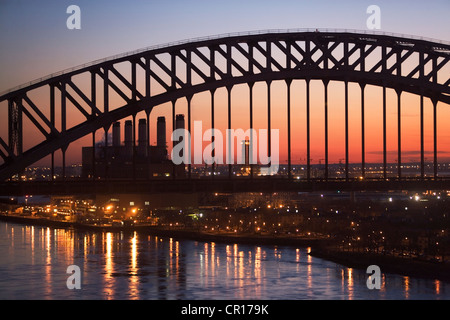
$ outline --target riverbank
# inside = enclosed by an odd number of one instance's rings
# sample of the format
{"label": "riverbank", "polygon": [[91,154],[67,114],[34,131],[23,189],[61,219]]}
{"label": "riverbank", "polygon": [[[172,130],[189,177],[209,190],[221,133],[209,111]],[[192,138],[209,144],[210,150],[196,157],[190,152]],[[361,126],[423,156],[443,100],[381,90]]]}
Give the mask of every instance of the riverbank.
{"label": "riverbank", "polygon": [[373,265],[379,266],[382,273],[399,274],[399,275],[438,280],[450,282],[450,263],[441,263],[417,260],[410,258],[405,258],[373,253],[349,252],[339,251],[333,248],[319,247],[313,247],[310,253],[311,256],[334,262],[348,267],[366,270],[368,266]]}
{"label": "riverbank", "polygon": [[272,236],[247,234],[221,233],[215,233],[192,230],[168,229],[156,226],[146,225],[122,226],[98,225],[93,225],[35,217],[27,216],[5,215],[0,215],[0,221],[55,228],[71,229],[98,232],[136,232],[155,236],[168,237],[181,240],[185,239],[197,241],[212,242],[248,244],[255,245],[273,245],[303,247],[314,247],[326,245],[329,241],[328,239],[316,238],[302,238],[294,236]]}

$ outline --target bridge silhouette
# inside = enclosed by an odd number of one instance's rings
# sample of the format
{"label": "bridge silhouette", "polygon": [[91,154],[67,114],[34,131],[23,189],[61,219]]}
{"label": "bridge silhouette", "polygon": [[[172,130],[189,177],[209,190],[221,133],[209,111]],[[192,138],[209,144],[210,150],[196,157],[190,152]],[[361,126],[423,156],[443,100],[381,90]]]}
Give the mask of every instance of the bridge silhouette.
{"label": "bridge silhouette", "polygon": [[[437,120],[439,103],[450,104],[450,77],[446,71],[450,64],[450,43],[410,36],[348,30],[307,30],[274,30],[222,35],[185,41],[148,48],[108,58],[54,74],[12,89],[0,95],[0,103],[8,102],[8,137],[0,137],[0,156],[3,162],[0,166],[1,193],[8,194],[57,192],[73,192],[114,190],[159,191],[217,190],[222,191],[256,191],[287,190],[291,191],[332,190],[380,190],[414,188],[450,188],[449,180],[439,176]],[[211,96],[211,129],[216,123],[214,99],[217,90],[225,87],[227,94],[227,128],[232,130],[231,91],[236,85],[247,84],[249,92],[249,129],[254,128],[254,85],[261,82],[267,85],[267,130],[273,128],[271,106],[271,86],[273,81],[284,81],[286,85],[287,176],[255,177],[252,165],[249,177],[234,177],[229,163],[228,177],[215,177],[216,166],[212,166],[210,179],[192,175],[192,165],[186,165],[186,176],[176,178],[175,173],[170,179],[136,178],[135,174],[127,180],[117,180],[95,175],[95,156],[92,165],[92,179],[75,181],[66,178],[66,151],[70,144],[88,135],[92,135],[92,147],[95,153],[97,131],[104,130],[107,146],[109,130],[114,123],[131,116],[135,133],[136,127],[136,115],[144,111],[148,125],[151,112],[161,104],[172,103],[172,129],[176,121],[176,101],[187,99],[187,129],[190,133],[193,121],[191,104],[194,95],[208,91]],[[383,115],[382,123],[383,157],[381,175],[376,179],[367,178],[366,144],[365,90],[368,85],[382,87]],[[330,81],[344,82],[345,98],[345,150],[342,179],[330,177],[329,137],[329,97],[328,90]],[[403,171],[402,146],[402,93],[411,93],[420,97],[420,175],[406,176]],[[298,180],[293,178],[291,85],[296,80],[305,81],[306,121],[306,151],[305,176]],[[312,131],[310,83],[314,80],[322,80],[324,91],[324,150],[323,177],[318,179],[312,175],[311,151]],[[349,83],[358,83],[361,91],[361,134],[360,175],[356,180],[350,172],[349,141]],[[397,97],[397,155],[395,176],[390,176],[388,167],[387,126],[388,119],[386,89],[394,89]],[[424,119],[425,98],[432,102],[433,110],[433,175],[426,176]],[[33,182],[18,181],[24,169],[51,155],[51,181]],[[24,115],[29,119],[33,127],[42,134],[42,141],[24,151]],[[55,154],[58,150],[62,152],[62,179],[55,182]],[[84,115],[84,121],[72,127],[67,126],[68,118],[74,110]],[[118,96],[122,105],[111,105],[113,95]],[[40,101],[32,94],[37,90],[46,97]],[[267,149],[269,157],[273,146],[269,136]],[[136,137],[133,133],[133,145],[136,149]],[[147,138],[151,134],[147,124]],[[84,79],[82,84],[76,81],[80,78]]]}

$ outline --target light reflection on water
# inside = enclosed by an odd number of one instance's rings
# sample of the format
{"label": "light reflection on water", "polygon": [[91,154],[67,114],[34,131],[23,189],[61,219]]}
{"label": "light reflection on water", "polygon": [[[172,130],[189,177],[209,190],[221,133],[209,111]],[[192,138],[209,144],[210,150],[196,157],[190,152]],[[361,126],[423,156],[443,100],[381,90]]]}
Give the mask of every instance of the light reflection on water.
{"label": "light reflection on water", "polygon": [[[134,233],[93,233],[22,225],[0,222],[0,299],[228,299],[232,300],[241,299],[450,299],[450,283],[434,280],[418,279],[404,276],[383,274],[381,290],[369,290],[366,286],[367,276],[364,271],[345,267],[308,255],[309,248],[302,248],[213,243],[209,243],[158,237]],[[66,286],[66,268],[73,263],[81,268],[81,290],[69,290]]]}

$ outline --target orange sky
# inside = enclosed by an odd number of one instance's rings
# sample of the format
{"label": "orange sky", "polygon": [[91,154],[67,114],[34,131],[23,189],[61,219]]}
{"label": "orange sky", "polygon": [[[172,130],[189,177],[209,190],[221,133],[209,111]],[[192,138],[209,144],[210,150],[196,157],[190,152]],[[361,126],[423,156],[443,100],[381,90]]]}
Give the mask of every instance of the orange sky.
{"label": "orange sky", "polygon": [[[329,82],[329,163],[345,162],[344,84],[340,82]],[[367,85],[365,93],[366,109],[366,162],[382,162],[382,88]],[[306,163],[306,85],[304,80],[294,80],[291,87],[291,115],[292,163]],[[419,161],[420,157],[420,101],[418,96],[406,93],[402,93],[402,162]],[[311,81],[311,155],[312,163],[324,162],[324,89],[322,81]],[[287,99],[285,81],[276,81],[271,84],[271,129],[279,129],[279,145],[280,163],[287,163]],[[350,83],[349,88],[349,153],[350,163],[361,163],[361,123],[360,88],[358,84]],[[232,127],[247,130],[249,126],[249,91],[247,85],[238,85],[232,89]],[[387,89],[387,111],[388,117],[387,130],[388,162],[395,162],[397,158],[397,96],[393,90]],[[267,128],[267,83],[257,83],[254,88],[254,129]],[[192,120],[202,120],[203,130],[210,128],[210,103],[211,97],[209,91],[195,95],[192,101]],[[450,133],[444,120],[450,118],[450,109],[447,104],[438,103],[438,150],[450,150]],[[228,125],[227,110],[227,92],[224,87],[215,92],[215,127],[221,130],[224,135]],[[158,116],[165,116],[167,124],[167,138],[170,152],[171,114],[172,110],[171,103],[156,106],[151,115],[151,144],[156,144],[156,120]],[[433,147],[432,124],[432,103],[425,97],[425,140],[426,160],[431,161]],[[79,163],[81,159],[81,146],[91,146],[91,135],[70,144],[67,155],[67,163]],[[24,150],[39,142],[43,137],[24,116]],[[68,121],[68,128],[83,121],[83,116],[77,111],[72,111]],[[180,99],[176,105],[176,113],[184,113],[187,121],[187,99]],[[45,93],[29,95],[44,105],[48,105],[43,97]],[[122,104],[119,98],[113,97],[110,102],[112,109]],[[449,160],[449,153],[439,153],[439,160]],[[102,139],[103,133],[101,129],[97,134],[97,142]],[[137,114],[137,119],[145,117],[145,112]],[[60,115],[57,111],[57,128],[60,124]],[[123,126],[125,118],[122,122],[122,140],[123,138]],[[67,110],[72,110],[70,101]],[[204,141],[203,148],[210,143]],[[55,158],[61,158],[58,151]],[[39,163],[49,162],[47,158]],[[44,107],[44,114],[49,115]]]}

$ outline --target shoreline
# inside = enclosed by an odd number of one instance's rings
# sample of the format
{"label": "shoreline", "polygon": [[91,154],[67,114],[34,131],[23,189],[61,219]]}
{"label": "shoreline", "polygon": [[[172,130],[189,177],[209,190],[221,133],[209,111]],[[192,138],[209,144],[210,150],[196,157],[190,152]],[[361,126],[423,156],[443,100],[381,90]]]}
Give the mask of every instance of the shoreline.
{"label": "shoreline", "polygon": [[155,226],[146,225],[126,226],[106,226],[90,225],[73,222],[60,221],[43,218],[38,218],[22,216],[0,214],[0,221],[29,225],[67,229],[73,229],[82,231],[105,232],[136,232],[155,236],[168,237],[181,240],[184,239],[188,240],[210,242],[233,243],[256,245],[272,245],[289,246],[306,247],[321,246],[330,242],[328,239],[313,239],[297,238],[285,236],[262,236],[225,234],[209,233],[192,230],[185,230],[167,229]]}
{"label": "shoreline", "polygon": [[87,225],[79,223],[61,221],[39,218],[0,214],[0,221],[29,225],[66,229],[73,229],[81,231],[106,232],[136,232],[149,235],[174,238],[180,240],[187,240],[207,242],[230,243],[234,243],[250,245],[274,245],[298,247],[311,247],[310,255],[322,259],[336,263],[346,267],[364,270],[370,265],[378,265],[383,273],[395,274],[403,276],[409,276],[417,278],[432,279],[441,281],[450,282],[450,263],[436,263],[370,253],[348,252],[338,251],[333,249],[328,246],[332,241],[325,239],[305,239],[279,236],[279,237],[268,236],[236,235],[215,234],[189,230],[175,230],[146,225],[140,225],[128,227]]}

